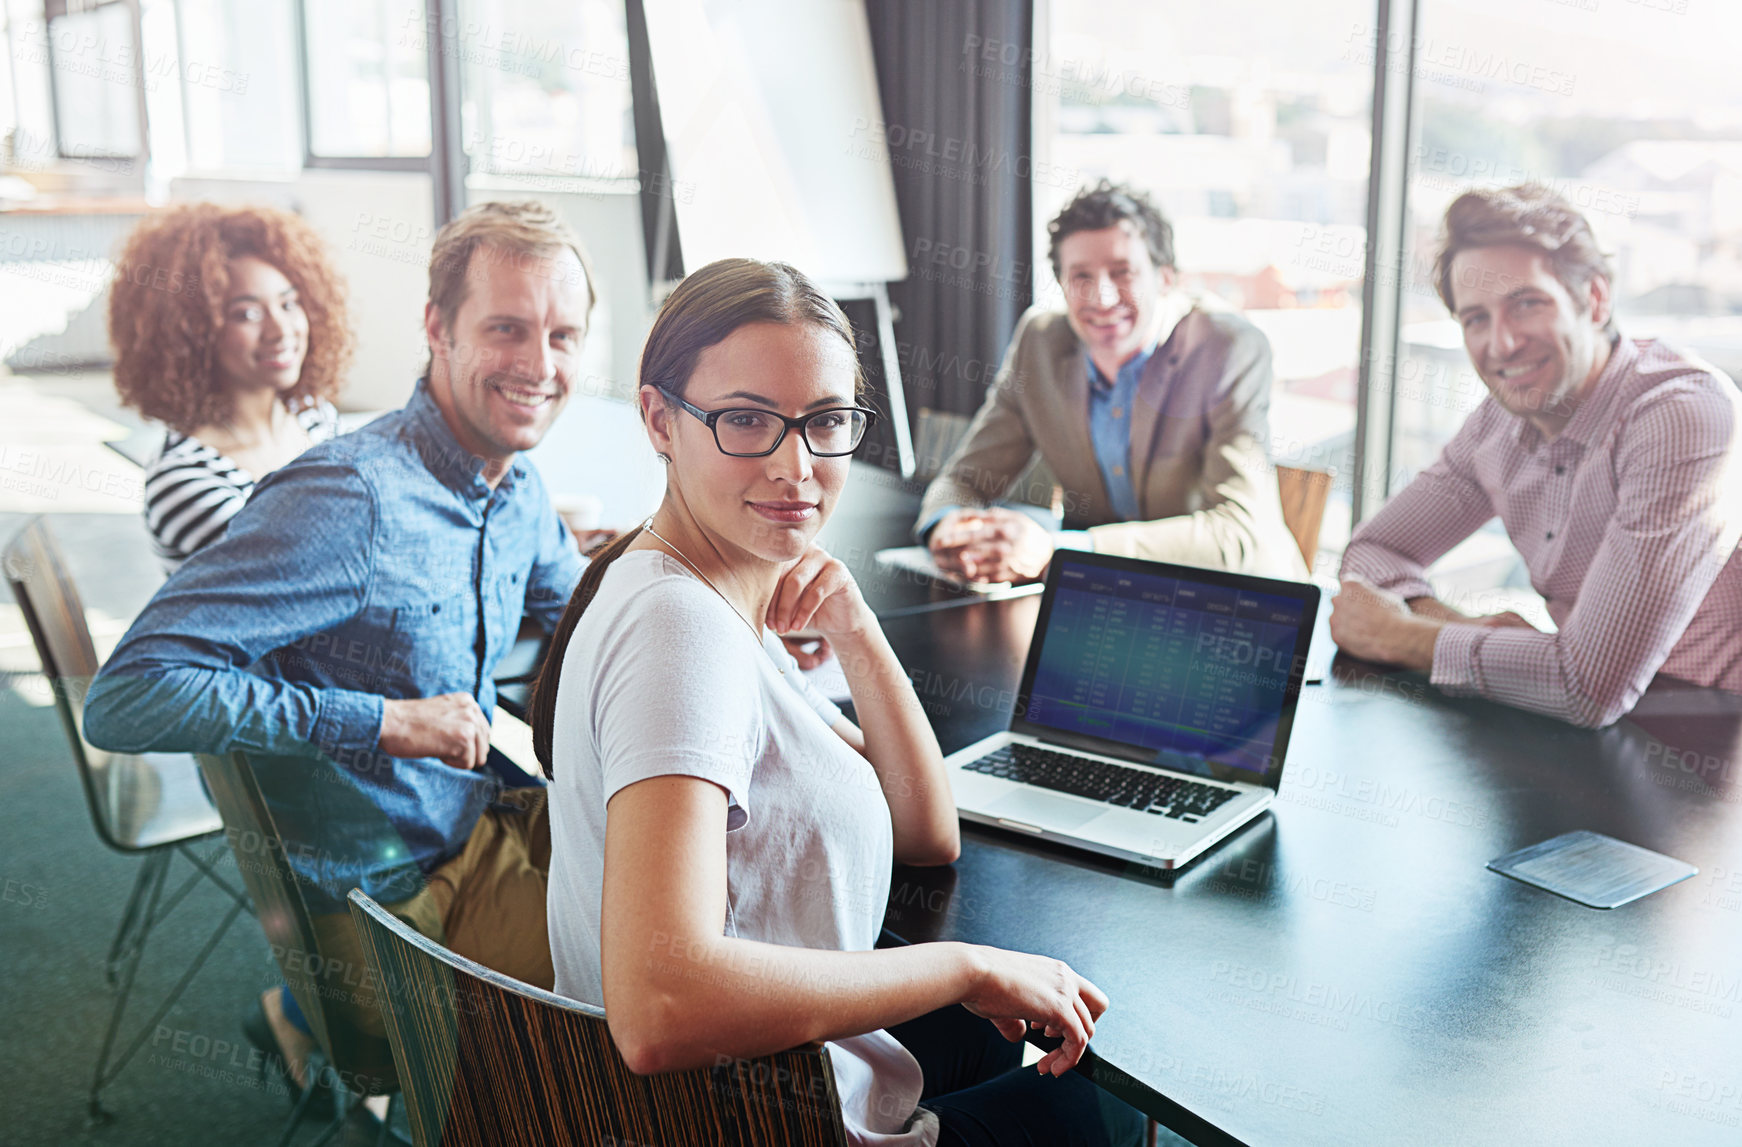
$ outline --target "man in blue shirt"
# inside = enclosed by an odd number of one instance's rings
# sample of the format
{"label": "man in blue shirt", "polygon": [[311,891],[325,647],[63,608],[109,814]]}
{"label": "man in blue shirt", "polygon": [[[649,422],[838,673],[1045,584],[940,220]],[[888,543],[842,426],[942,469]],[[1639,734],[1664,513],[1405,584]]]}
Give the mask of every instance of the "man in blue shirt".
{"label": "man in blue shirt", "polygon": [[[1021,318],[1005,362],[961,443],[928,489],[915,527],[942,569],[971,580],[1002,581],[1039,577],[1057,546],[1286,577],[1305,577],[1305,562],[1285,525],[1269,454],[1268,406],[1272,376],[1270,350],[1264,335],[1243,317],[1178,289],[1171,227],[1156,206],[1138,191],[1104,182],[1079,193],[1048,225],[1051,264],[1064,293],[1064,311],[1037,305]],[[1025,513],[992,504],[1004,498],[1051,505],[1064,534],[1053,534]]]}
{"label": "man in blue shirt", "polygon": [[[89,691],[84,716],[88,740],[112,751],[248,752],[291,860],[306,878],[326,965],[342,978],[349,1017],[362,1031],[383,1031],[371,997],[354,990],[362,957],[342,899],[358,885],[464,955],[547,988],[553,980],[543,906],[549,842],[542,787],[512,788],[486,763],[495,693],[492,672],[527,616],[554,629],[585,563],[573,537],[556,515],[536,469],[521,455],[540,441],[569,399],[595,295],[578,239],[548,208],[526,201],[475,205],[442,229],[434,244],[425,319],[431,361],[405,408],[318,446],[264,479],[220,542],[201,550],[164,585],[135,622]],[[269,992],[262,1002],[297,1084],[308,1039],[296,1036],[294,1000]]]}

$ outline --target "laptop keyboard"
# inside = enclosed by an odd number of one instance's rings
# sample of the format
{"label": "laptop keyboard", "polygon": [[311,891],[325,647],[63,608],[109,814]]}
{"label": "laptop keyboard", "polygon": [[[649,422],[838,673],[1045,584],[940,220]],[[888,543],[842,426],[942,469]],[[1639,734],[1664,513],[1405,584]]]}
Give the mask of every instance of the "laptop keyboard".
{"label": "laptop keyboard", "polygon": [[1192,823],[1201,820],[1237,794],[1238,790],[1205,784],[1069,754],[1012,743],[966,765],[964,769]]}

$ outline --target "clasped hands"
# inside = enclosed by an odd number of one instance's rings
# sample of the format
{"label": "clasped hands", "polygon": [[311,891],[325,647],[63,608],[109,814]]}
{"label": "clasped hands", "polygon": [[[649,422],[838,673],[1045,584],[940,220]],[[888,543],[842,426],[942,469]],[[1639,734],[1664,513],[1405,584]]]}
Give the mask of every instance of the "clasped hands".
{"label": "clasped hands", "polygon": [[950,510],[933,528],[927,543],[934,560],[944,572],[975,582],[1013,582],[1037,579],[1044,573],[1054,551],[1054,538],[1045,528],[1026,514],[1000,507]]}
{"label": "clasped hands", "polygon": [[1525,618],[1513,611],[1477,616],[1465,615],[1429,597],[1408,600],[1357,577],[1342,579],[1329,621],[1331,635],[1339,651],[1359,659],[1431,672],[1433,663],[1433,651],[1440,629],[1449,623],[1468,624],[1491,628],[1510,627],[1536,628]]}

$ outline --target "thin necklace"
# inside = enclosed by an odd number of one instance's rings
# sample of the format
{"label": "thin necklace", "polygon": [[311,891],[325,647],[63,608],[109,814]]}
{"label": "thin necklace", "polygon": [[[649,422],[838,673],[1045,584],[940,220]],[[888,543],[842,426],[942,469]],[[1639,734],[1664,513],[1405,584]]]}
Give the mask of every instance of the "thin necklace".
{"label": "thin necklace", "polygon": [[[762,647],[763,641],[760,632],[737,608],[712,581],[681,549],[658,533],[652,526],[651,516],[642,526],[646,531],[670,549],[725,602],[735,615],[739,617],[750,630],[758,645]],[[785,669],[777,663],[776,667],[783,677]]]}

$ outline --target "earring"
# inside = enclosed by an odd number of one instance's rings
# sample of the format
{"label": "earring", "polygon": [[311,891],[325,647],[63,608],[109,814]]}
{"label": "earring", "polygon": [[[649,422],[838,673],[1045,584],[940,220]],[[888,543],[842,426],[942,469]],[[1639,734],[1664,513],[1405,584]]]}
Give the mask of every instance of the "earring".
{"label": "earring", "polygon": [[662,452],[656,452],[656,457],[662,465],[669,465],[672,460],[669,455]]}

